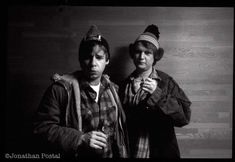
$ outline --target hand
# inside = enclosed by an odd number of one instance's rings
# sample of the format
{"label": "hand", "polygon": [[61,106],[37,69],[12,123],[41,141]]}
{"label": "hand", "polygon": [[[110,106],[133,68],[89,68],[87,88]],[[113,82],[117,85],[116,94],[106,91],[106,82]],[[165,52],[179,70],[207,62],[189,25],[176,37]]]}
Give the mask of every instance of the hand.
{"label": "hand", "polygon": [[157,81],[153,79],[149,78],[146,78],[143,84],[142,85],[142,89],[150,93],[151,94],[154,92],[157,87]]}
{"label": "hand", "polygon": [[89,140],[85,140],[91,148],[98,149],[102,149],[106,147],[107,147],[107,134],[106,136],[103,132],[97,131],[92,131],[83,135],[86,136],[83,138],[87,138],[88,135],[89,137],[88,136]]}

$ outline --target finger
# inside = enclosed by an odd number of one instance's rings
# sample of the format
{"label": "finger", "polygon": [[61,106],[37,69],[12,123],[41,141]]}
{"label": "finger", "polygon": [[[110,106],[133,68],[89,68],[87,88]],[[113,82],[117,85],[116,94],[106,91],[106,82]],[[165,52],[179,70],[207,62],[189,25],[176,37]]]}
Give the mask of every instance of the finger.
{"label": "finger", "polygon": [[151,95],[154,91],[156,89],[150,86],[143,86],[142,89],[150,93]]}
{"label": "finger", "polygon": [[151,78],[146,78],[145,81],[150,82],[155,81]]}
{"label": "finger", "polygon": [[104,133],[100,132],[94,131],[91,136],[91,138],[101,142],[106,143],[107,141],[107,137]]}
{"label": "finger", "polygon": [[91,148],[99,149],[103,149],[103,147],[95,144],[96,143],[91,142],[90,145]]}
{"label": "finger", "polygon": [[107,138],[102,137],[98,136],[94,136],[93,140],[94,138],[95,140],[103,143],[107,143]]}
{"label": "finger", "polygon": [[94,131],[94,132],[96,135],[97,136],[105,138],[107,138],[107,135],[104,133],[100,131]]}
{"label": "finger", "polygon": [[145,82],[150,83],[157,84],[157,80],[151,78],[147,78],[145,81]]}
{"label": "finger", "polygon": [[90,142],[91,147],[97,147],[95,148],[99,147],[97,148],[102,148],[107,146],[106,143],[104,143],[95,139],[91,139]]}
{"label": "finger", "polygon": [[96,131],[95,134],[100,137],[105,138],[107,139],[108,137],[105,133],[100,131]]}
{"label": "finger", "polygon": [[93,148],[98,149],[102,149],[104,148],[96,145],[94,145]]}
{"label": "finger", "polygon": [[146,79],[144,82],[144,83],[155,84],[156,82],[156,80],[150,79]]}
{"label": "finger", "polygon": [[92,131],[91,137],[95,137],[93,136],[97,137],[106,138],[107,140],[107,135],[100,131]]}
{"label": "finger", "polygon": [[153,82],[149,83],[148,84],[147,82],[143,84],[142,87],[150,88],[151,89],[156,89],[154,88],[158,85],[157,84]]}
{"label": "finger", "polygon": [[144,88],[148,88],[149,86],[145,84],[143,85],[142,86],[142,90]]}
{"label": "finger", "polygon": [[150,92],[150,89],[146,88],[147,87],[142,87],[142,89],[148,92]]}
{"label": "finger", "polygon": [[151,89],[152,85],[150,84],[146,84],[148,83],[144,84],[143,83],[142,88],[146,88]]}

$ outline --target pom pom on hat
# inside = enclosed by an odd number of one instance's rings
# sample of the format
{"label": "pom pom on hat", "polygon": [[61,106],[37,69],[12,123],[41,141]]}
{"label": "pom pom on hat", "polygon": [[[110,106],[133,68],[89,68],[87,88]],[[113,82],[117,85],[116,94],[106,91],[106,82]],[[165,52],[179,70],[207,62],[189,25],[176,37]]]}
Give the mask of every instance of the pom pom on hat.
{"label": "pom pom on hat", "polygon": [[152,33],[157,39],[158,41],[160,36],[159,35],[160,33],[158,27],[155,25],[153,24],[148,26],[147,27],[144,31],[144,33],[149,32],[147,33]]}

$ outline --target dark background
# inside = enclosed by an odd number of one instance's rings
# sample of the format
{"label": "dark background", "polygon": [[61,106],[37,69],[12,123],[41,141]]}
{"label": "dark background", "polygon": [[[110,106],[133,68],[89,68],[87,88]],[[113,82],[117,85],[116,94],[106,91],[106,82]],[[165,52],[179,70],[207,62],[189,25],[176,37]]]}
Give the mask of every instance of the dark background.
{"label": "dark background", "polygon": [[6,153],[17,152],[25,153],[37,150],[36,142],[32,134],[32,123],[33,117],[42,96],[49,84],[51,75],[55,73],[66,73],[80,69],[77,58],[78,45],[91,24],[96,24],[108,41],[111,48],[111,61],[107,71],[113,81],[119,84],[134,68],[128,53],[128,45],[135,40],[140,33],[150,24],[155,24],[159,26],[160,34],[160,44],[165,50],[164,58],[155,66],[160,70],[164,71],[172,76],[185,91],[192,102],[192,116],[190,124],[182,128],[176,128],[177,136],[181,152],[183,158],[232,158],[233,96],[233,68],[234,8],[230,7],[155,7],[143,6],[129,7],[117,6],[113,7],[109,6],[68,6],[64,5],[52,6],[24,6],[8,6],[7,11],[8,15],[7,20],[6,45],[7,49],[6,62],[6,106],[4,111],[5,131],[4,149]]}

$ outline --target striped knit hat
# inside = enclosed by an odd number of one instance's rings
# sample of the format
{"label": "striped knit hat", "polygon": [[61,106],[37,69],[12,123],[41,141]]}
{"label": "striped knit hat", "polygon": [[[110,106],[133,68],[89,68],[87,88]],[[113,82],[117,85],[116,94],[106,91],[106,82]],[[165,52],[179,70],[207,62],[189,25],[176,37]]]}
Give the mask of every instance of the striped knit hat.
{"label": "striped knit hat", "polygon": [[151,43],[158,49],[160,48],[160,45],[158,41],[160,36],[159,35],[160,33],[157,26],[153,24],[148,26],[147,27],[142,34],[140,34],[136,40],[135,41],[135,42],[140,41],[147,41]]}

